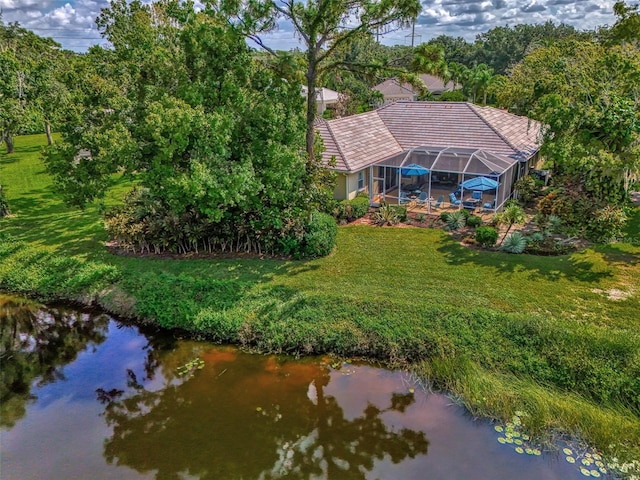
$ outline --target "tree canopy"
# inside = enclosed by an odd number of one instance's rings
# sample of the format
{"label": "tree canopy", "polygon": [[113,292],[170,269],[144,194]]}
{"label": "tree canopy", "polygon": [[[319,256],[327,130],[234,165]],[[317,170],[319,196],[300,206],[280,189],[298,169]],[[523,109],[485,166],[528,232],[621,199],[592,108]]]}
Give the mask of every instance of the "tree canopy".
{"label": "tree canopy", "polygon": [[322,168],[308,169],[304,149],[304,120],[299,86],[278,77],[252,57],[241,32],[213,11],[196,12],[192,3],[168,0],[150,4],[116,0],[98,16],[97,25],[113,47],[109,51],[95,46],[86,56],[81,87],[62,133],[65,142],[50,149],[44,160],[67,201],[79,206],[104,196],[114,174],[129,176],[139,188],[128,197],[125,209],[114,213],[107,222],[112,234],[122,238],[145,237],[141,244],[160,252],[166,248],[184,251],[210,246],[209,238],[217,238],[217,248],[239,247],[249,251],[282,251],[279,236],[293,235],[299,242],[305,217],[330,190],[317,180]]}

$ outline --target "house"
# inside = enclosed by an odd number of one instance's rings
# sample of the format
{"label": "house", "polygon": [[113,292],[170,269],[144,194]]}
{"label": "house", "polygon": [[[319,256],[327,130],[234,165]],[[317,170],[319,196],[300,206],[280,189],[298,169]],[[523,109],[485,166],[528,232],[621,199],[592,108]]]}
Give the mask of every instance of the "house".
{"label": "house", "polygon": [[[441,196],[448,201],[451,193],[462,202],[464,195],[473,193],[463,187],[476,177],[485,177],[481,187],[475,188],[482,193],[473,195],[488,209],[497,210],[513,195],[513,183],[535,166],[538,156],[540,133],[540,123],[493,107],[483,107],[465,102],[419,102],[409,101],[390,104],[373,111],[333,120],[318,119],[316,126],[325,146],[322,159],[326,162],[335,161],[334,169],[339,173],[334,194],[335,199],[352,199],[360,192],[367,192],[372,203],[404,203],[408,194],[426,193],[428,198],[436,199]],[[419,166],[418,174],[408,166]]]}
{"label": "house", "polygon": [[[395,78],[390,78],[373,87],[373,90],[379,91],[383,95],[385,104],[397,101],[413,101],[417,100],[418,94],[410,83],[403,83]],[[419,76],[431,94],[437,96],[447,91],[453,91],[456,85],[451,81],[445,84],[442,79],[432,75],[426,74],[420,74]]]}
{"label": "house", "polygon": [[[316,88],[316,93],[317,113],[320,117],[327,108],[336,104],[340,101],[341,95],[339,92],[323,87]],[[308,89],[307,86],[302,86],[302,95],[306,98]]]}

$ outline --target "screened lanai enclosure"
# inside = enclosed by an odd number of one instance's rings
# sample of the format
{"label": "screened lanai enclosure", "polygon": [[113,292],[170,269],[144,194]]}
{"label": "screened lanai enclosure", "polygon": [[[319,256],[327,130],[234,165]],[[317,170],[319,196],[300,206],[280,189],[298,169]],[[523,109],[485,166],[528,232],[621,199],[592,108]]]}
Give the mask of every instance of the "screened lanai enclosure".
{"label": "screened lanai enclosure", "polygon": [[477,149],[445,147],[417,147],[381,161],[370,167],[370,191],[371,201],[375,203],[406,204],[417,209],[423,209],[427,211],[450,208],[492,212],[498,211],[511,196],[513,184],[518,174],[519,160]]}

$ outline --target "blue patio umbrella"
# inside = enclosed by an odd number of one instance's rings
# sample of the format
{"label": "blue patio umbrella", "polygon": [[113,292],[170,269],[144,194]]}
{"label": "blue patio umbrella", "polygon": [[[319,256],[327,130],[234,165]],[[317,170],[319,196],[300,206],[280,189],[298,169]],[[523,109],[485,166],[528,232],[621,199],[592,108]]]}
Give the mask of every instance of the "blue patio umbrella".
{"label": "blue patio umbrella", "polygon": [[418,176],[428,174],[430,170],[420,165],[413,163],[401,168],[401,174],[405,176]]}
{"label": "blue patio umbrella", "polygon": [[466,190],[483,191],[492,190],[497,188],[499,184],[497,181],[490,178],[484,177],[475,177],[461,183],[461,186]]}

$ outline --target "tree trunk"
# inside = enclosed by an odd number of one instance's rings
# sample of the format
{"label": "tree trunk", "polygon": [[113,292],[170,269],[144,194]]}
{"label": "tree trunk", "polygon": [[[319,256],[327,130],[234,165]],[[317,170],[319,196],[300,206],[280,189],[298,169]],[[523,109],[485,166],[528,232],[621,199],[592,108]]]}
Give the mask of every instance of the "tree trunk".
{"label": "tree trunk", "polygon": [[53,143],[53,141],[51,131],[51,126],[49,122],[50,121],[45,120],[44,125],[45,123],[45,132],[47,137],[47,141],[48,145],[52,145]]}
{"label": "tree trunk", "polygon": [[487,92],[485,88],[483,95],[483,105],[487,106],[486,105],[487,97]]}
{"label": "tree trunk", "polygon": [[3,134],[2,138],[6,144],[7,154],[11,154],[14,153],[14,146],[13,137],[11,132],[5,131]]}
{"label": "tree trunk", "polygon": [[315,132],[314,123],[317,108],[316,101],[316,93],[317,71],[315,45],[315,38],[311,40],[307,55],[308,61],[308,66],[306,75],[307,83],[307,100],[306,123],[306,149],[309,163],[314,162],[314,154]]}

